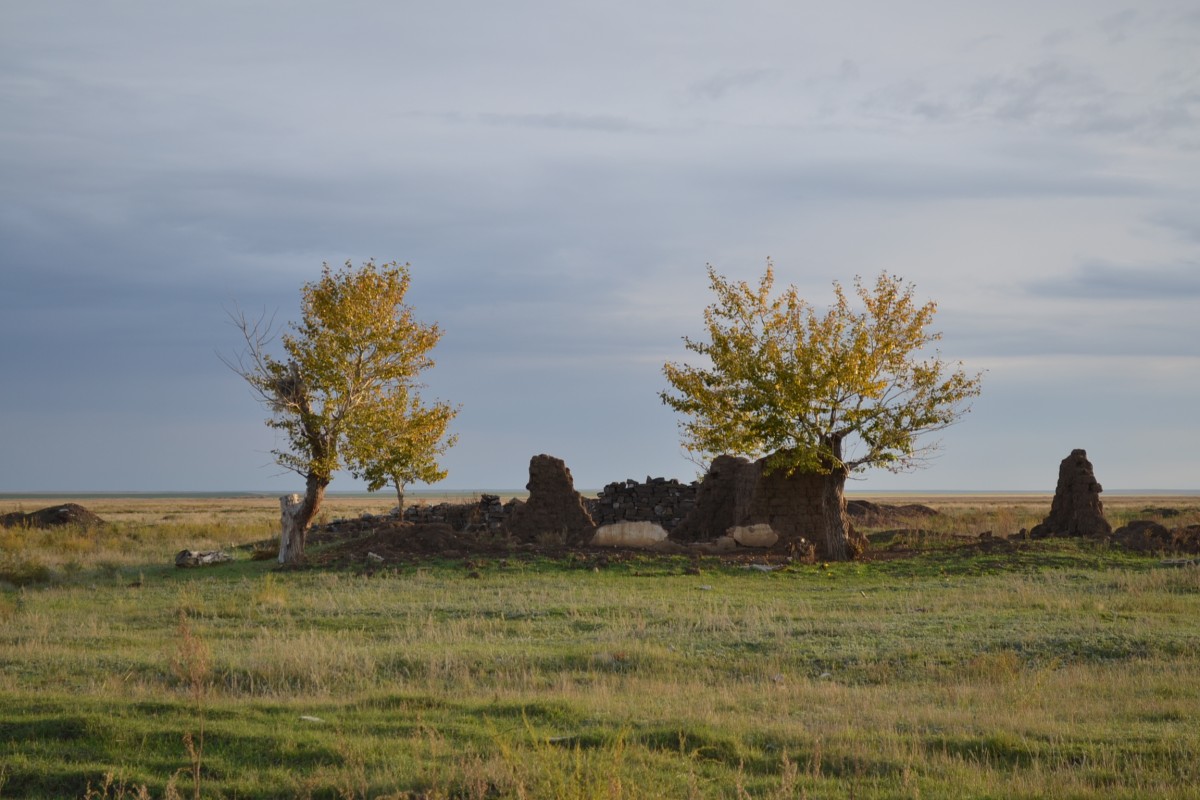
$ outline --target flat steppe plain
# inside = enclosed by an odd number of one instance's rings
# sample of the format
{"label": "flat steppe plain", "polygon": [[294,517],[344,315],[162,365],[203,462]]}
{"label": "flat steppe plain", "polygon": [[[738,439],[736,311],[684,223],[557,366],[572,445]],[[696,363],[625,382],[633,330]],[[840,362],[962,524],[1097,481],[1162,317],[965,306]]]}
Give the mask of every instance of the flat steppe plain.
{"label": "flat steppe plain", "polygon": [[[1132,554],[1098,541],[1048,540],[982,546],[979,533],[1006,534],[1037,523],[1050,507],[1050,495],[850,495],[878,503],[924,503],[942,512],[909,528],[867,529],[878,558],[853,564],[794,564],[770,573],[719,560],[581,553],[555,559],[521,554],[281,572],[237,546],[275,536],[279,501],[273,497],[0,497],[0,514],[75,501],[111,523],[101,530],[0,530],[0,797],[266,797],[541,798],[1196,797],[1200,778],[1200,568],[1170,553]],[[1200,523],[1200,497],[1105,495],[1110,522],[1149,517],[1170,526]],[[388,511],[392,496],[331,495],[327,518]],[[233,546],[234,562],[205,569],[174,569],[175,551]]]}
{"label": "flat steppe plain", "polygon": [[[195,494],[167,495],[63,494],[0,495],[0,515],[15,511],[27,512],[64,503],[78,503],[110,523],[173,526],[216,523],[228,527],[247,525],[278,527],[279,498],[269,494],[215,496]],[[887,504],[923,504],[950,514],[977,514],[991,511],[1022,515],[1037,522],[1048,512],[1052,499],[1052,493],[1015,492],[943,493],[875,493],[850,491],[847,498]],[[1137,517],[1146,508],[1200,509],[1200,495],[1156,493],[1147,495],[1121,494],[1102,497],[1106,511],[1116,521]],[[385,514],[396,507],[395,496],[387,492],[372,494],[334,492],[326,495],[320,519],[326,520],[369,514]],[[473,502],[481,495],[469,492],[437,493],[426,492],[406,497],[406,505]],[[503,501],[528,495],[502,491],[499,495]]]}

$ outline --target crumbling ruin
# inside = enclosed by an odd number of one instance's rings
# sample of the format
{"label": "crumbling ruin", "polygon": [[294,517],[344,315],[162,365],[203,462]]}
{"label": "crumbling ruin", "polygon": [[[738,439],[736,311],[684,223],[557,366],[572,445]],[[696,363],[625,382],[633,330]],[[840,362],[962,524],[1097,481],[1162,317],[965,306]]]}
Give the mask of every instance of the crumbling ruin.
{"label": "crumbling ruin", "polygon": [[1112,528],[1105,518],[1100,496],[1102,488],[1096,479],[1092,465],[1083,449],[1076,449],[1060,463],[1059,475],[1050,513],[1043,522],[1033,528],[1029,534],[1031,538],[1090,536],[1094,537],[1107,536],[1112,533]]}
{"label": "crumbling ruin", "polygon": [[[673,532],[672,538],[681,541],[714,541],[726,536],[730,529],[766,524],[779,536],[779,546],[794,550],[806,549],[815,544],[819,552],[823,540],[825,484],[826,476],[799,472],[789,476],[783,471],[765,472],[765,458],[752,462],[744,458],[724,455],[716,457],[698,489],[694,509]],[[861,552],[866,546],[865,538],[849,527],[851,551]]]}
{"label": "crumbling ruin", "polygon": [[495,532],[503,528],[508,510],[498,495],[481,494],[477,503],[441,503],[434,505],[415,504],[406,506],[403,513],[403,521],[423,525],[444,523],[459,532]]}
{"label": "crumbling ruin", "polygon": [[531,542],[550,537],[561,538],[561,545],[578,546],[587,544],[596,526],[584,505],[582,497],[575,489],[570,471],[562,460],[549,455],[542,454],[532,457],[529,469],[528,500],[520,505],[514,505],[505,526],[508,533],[517,541]]}
{"label": "crumbling ruin", "polygon": [[589,512],[597,525],[605,525],[626,522],[654,522],[669,532],[676,528],[695,506],[698,483],[684,484],[675,479],[647,477],[643,484],[632,479],[610,483],[603,488],[596,499],[588,502]]}

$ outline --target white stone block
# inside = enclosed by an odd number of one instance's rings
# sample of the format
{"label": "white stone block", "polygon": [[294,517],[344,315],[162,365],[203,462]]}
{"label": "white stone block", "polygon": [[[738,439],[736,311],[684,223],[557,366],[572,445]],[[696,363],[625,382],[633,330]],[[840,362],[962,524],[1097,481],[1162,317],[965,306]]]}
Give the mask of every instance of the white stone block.
{"label": "white stone block", "polygon": [[592,546],[626,547],[635,548],[652,548],[665,541],[669,535],[661,525],[646,521],[620,522],[602,526],[597,529],[591,541]]}
{"label": "white stone block", "polygon": [[739,526],[728,529],[727,535],[743,547],[767,548],[774,546],[779,540],[779,536],[769,524],[761,523],[748,526]]}

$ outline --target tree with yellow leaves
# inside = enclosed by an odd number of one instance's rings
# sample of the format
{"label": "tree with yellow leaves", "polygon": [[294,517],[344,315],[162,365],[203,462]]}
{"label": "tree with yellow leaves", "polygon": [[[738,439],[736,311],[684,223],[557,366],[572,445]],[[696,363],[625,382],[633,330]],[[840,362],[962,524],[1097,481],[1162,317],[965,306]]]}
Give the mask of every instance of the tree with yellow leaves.
{"label": "tree with yellow leaves", "polygon": [[281,337],[284,360],[266,352],[274,338],[269,320],[248,320],[241,312],[231,315],[247,345],[236,361],[226,361],[244,379],[273,414],[266,424],[284,433],[288,445],[272,452],[278,464],[305,477],[306,489],[302,498],[284,499],[279,561],[284,564],[303,561],[307,529],[319,510],[334,473],[346,463],[371,482],[397,480],[438,480],[446,474],[437,467],[436,459],[453,441],[442,442],[447,425],[457,411],[440,403],[426,410],[416,392],[418,375],[435,364],[428,354],[442,336],[438,325],[421,323],[404,300],[411,281],[408,264],[367,262],[356,268],[348,261],[337,271],[324,264],[321,278],[302,287],[302,320]]}
{"label": "tree with yellow leaves", "polygon": [[447,472],[438,465],[438,458],[458,441],[456,435],[447,436],[447,429],[458,410],[443,401],[426,406],[416,391],[410,391],[408,398],[398,397],[370,418],[357,418],[351,421],[346,459],[351,472],[357,477],[367,482],[369,491],[376,491],[391,484],[397,495],[397,514],[402,516],[405,500],[405,487],[413,482],[432,483],[445,479]]}
{"label": "tree with yellow leaves", "polygon": [[824,551],[828,559],[845,560],[850,556],[844,489],[847,476],[872,466],[901,472],[921,465],[934,445],[918,445],[918,436],[947,428],[969,410],[969,401],[980,393],[981,374],[967,375],[961,364],[949,365],[929,346],[942,336],[929,330],[937,304],[917,304],[913,286],[883,272],[870,287],[856,277],[854,287],[863,309],[855,310],[841,285],[834,282],[835,302],[822,314],[790,286],[774,297],[774,270],[771,261],[757,286],[727,280],[710,265],[707,270],[716,301],[704,311],[708,341],[685,338],[685,348],[708,359],[706,368],[667,362],[663,370],[671,389],[659,394],[665,404],[689,417],[679,424],[685,449],[701,458],[724,453],[766,458],[766,469],[823,475]]}

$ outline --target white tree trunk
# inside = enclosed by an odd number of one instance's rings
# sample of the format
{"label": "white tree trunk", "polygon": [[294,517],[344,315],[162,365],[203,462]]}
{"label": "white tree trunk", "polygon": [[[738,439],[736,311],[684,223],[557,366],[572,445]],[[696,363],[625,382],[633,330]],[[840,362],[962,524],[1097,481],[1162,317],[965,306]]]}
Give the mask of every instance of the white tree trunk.
{"label": "white tree trunk", "polygon": [[281,515],[281,533],[278,558],[279,564],[285,564],[294,559],[294,553],[303,551],[303,539],[308,520],[304,513],[305,505],[303,498],[300,494],[292,494],[280,497]]}

